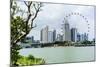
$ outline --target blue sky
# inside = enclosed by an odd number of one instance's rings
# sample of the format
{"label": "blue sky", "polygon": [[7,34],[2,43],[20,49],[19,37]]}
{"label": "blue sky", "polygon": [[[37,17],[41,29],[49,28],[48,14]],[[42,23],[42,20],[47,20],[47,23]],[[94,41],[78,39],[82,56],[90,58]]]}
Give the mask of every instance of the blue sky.
{"label": "blue sky", "polygon": [[[69,17],[65,19],[69,22],[70,26],[70,28],[75,27],[78,29],[78,32],[83,33],[88,31],[89,29],[89,40],[93,39],[95,36],[94,30],[95,26],[94,28],[95,22],[95,7],[93,6],[89,6],[75,5],[63,4],[47,3],[42,3],[45,5],[42,7],[42,11],[40,12],[39,13],[36,19],[35,20],[33,25],[35,24],[38,26],[31,30],[31,31],[28,36],[34,36],[35,40],[39,40],[40,38],[40,30],[46,26],[47,25],[49,26],[49,30],[53,30],[56,29],[57,33],[58,33],[62,34],[61,30],[62,26],[61,24],[63,24],[63,21],[66,16],[72,13],[78,13],[82,15],[82,16],[77,15],[72,15]],[[83,15],[86,19],[88,20],[86,20],[82,18]],[[19,5],[22,6],[24,7],[24,4],[21,4],[23,5]],[[89,22],[87,23],[86,21],[87,21]],[[90,29],[87,28],[90,27]],[[89,23],[89,27],[88,25]]]}

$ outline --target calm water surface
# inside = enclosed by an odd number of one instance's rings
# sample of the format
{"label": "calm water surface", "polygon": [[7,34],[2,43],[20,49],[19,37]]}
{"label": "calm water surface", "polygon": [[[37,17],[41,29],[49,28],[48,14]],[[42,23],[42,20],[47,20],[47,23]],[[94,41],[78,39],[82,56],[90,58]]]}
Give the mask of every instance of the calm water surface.
{"label": "calm water surface", "polygon": [[46,62],[46,64],[57,63],[62,63],[73,62],[88,61],[94,61],[95,59],[95,47],[94,46],[91,46],[87,47],[52,47],[38,48],[25,48],[20,50],[20,54],[24,56],[27,56],[31,54],[32,55],[38,58],[43,58]]}

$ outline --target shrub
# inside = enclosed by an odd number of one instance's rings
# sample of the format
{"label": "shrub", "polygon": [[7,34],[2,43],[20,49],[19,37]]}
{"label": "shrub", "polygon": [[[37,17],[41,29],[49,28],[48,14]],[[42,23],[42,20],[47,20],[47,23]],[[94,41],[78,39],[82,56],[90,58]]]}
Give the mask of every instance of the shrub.
{"label": "shrub", "polygon": [[28,57],[22,56],[21,55],[20,60],[19,58],[17,62],[18,66],[25,66],[36,65],[45,64],[45,63],[44,59],[38,58],[33,57],[35,56],[29,55]]}

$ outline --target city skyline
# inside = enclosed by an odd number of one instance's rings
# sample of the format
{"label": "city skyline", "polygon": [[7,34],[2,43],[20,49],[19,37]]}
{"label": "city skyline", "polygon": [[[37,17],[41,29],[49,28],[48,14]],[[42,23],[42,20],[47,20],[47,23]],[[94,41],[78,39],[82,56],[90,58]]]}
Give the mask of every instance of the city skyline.
{"label": "city skyline", "polygon": [[[50,32],[49,26],[47,26],[40,30],[40,40],[37,40],[41,43],[51,43],[57,41],[69,41],[76,42],[88,40],[88,33],[85,32],[82,34],[79,33],[81,32],[77,32],[77,28],[69,28],[70,26],[71,25],[67,22],[66,21],[63,25],[63,33],[61,34],[56,34],[56,29],[55,29],[51,31]],[[34,41],[36,41],[35,38]],[[32,37],[34,37],[33,35]]]}
{"label": "city skyline", "polygon": [[[40,40],[40,30],[46,26],[47,25],[49,26],[50,30],[52,30],[56,29],[56,33],[58,34],[62,34],[62,30],[61,30],[64,18],[68,15],[72,13],[79,13],[83,15],[83,16],[87,18],[89,25],[90,29],[89,30],[89,40],[93,40],[91,39],[95,38],[95,8],[94,6],[90,6],[76,5],[63,4],[47,3],[42,3],[45,5],[42,7],[42,11],[40,12],[39,13],[33,24],[34,26],[35,24],[38,26],[31,30],[31,31],[28,36],[34,36],[34,39],[39,40]],[[73,27],[77,27],[79,32],[82,33],[86,32],[87,34],[88,29],[88,25],[84,20],[82,17],[78,16],[72,16],[68,18],[66,18],[70,23],[71,27],[70,25],[71,29]],[[23,10],[24,5],[20,3],[19,6],[22,6]]]}

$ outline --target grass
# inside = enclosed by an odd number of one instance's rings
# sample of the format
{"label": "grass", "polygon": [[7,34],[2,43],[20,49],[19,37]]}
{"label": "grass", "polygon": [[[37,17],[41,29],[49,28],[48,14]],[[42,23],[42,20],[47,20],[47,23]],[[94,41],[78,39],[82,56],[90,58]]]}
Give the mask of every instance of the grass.
{"label": "grass", "polygon": [[18,66],[27,66],[36,65],[40,65],[45,64],[45,63],[44,59],[40,58],[35,58],[35,57],[31,55],[27,56],[29,57],[21,56],[17,61]]}

